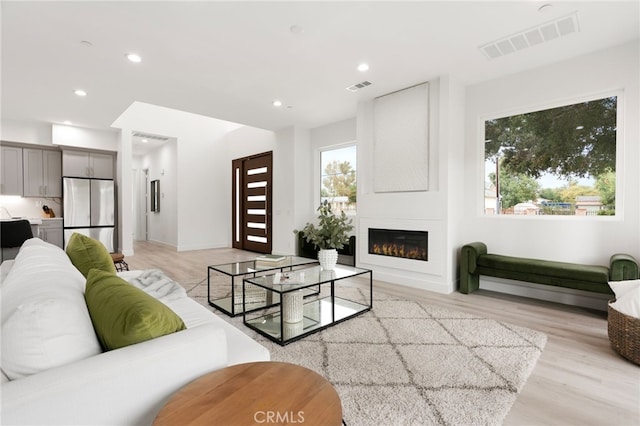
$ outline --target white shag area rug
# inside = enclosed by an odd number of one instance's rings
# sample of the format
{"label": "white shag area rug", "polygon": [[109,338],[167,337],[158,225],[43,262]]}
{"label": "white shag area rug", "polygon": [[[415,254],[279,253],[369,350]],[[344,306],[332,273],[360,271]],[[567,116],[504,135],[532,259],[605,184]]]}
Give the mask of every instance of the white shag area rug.
{"label": "white shag area rug", "polygon": [[[187,287],[189,295],[267,347],[271,353],[271,359],[305,366],[321,374],[334,385],[342,401],[344,422],[348,426],[377,425],[500,425],[507,415],[541,354],[547,339],[543,333],[497,321],[375,292],[371,311],[282,347],[242,325],[242,316],[231,318],[207,304],[207,279]],[[366,291],[354,288],[349,290],[354,299],[365,299]]]}

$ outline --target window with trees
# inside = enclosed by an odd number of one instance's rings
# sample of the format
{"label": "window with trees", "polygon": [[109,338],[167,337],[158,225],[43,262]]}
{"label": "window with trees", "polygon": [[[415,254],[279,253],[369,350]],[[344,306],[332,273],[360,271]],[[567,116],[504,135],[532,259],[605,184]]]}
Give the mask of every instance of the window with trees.
{"label": "window with trees", "polygon": [[618,95],[553,108],[484,121],[485,180],[484,191],[485,214],[594,216],[601,215],[615,215],[617,115]]}
{"label": "window with trees", "polygon": [[356,215],[357,194],[356,177],[356,145],[349,146],[321,151],[320,155],[321,167],[321,184],[320,193],[322,202],[327,201],[331,204],[333,213],[338,213],[343,211],[348,215]]}

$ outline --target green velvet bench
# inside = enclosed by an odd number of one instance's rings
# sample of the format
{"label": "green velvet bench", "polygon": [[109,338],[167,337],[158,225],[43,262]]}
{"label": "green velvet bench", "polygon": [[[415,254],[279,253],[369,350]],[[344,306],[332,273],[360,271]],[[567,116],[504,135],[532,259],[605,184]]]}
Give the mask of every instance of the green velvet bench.
{"label": "green velvet bench", "polygon": [[463,246],[461,251],[460,264],[460,292],[466,294],[470,293],[478,289],[480,275],[509,279],[547,285],[581,290],[591,292],[614,295],[608,284],[609,281],[629,280],[638,278],[638,263],[632,256],[624,254],[616,254],[611,257],[609,267],[603,266],[578,264],[517,257],[494,254],[488,254],[486,245],[481,242],[474,242]]}

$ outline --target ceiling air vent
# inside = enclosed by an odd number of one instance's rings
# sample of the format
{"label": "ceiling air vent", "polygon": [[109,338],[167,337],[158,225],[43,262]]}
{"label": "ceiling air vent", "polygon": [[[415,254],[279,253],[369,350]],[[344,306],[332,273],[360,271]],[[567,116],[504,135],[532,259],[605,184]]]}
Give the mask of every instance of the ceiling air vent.
{"label": "ceiling air vent", "polygon": [[348,90],[352,92],[355,92],[359,90],[372,84],[371,82],[367,81],[363,81],[363,82],[355,84],[346,88],[346,90]]}
{"label": "ceiling air vent", "polygon": [[132,137],[140,137],[140,138],[156,140],[165,142],[169,140],[170,138],[168,137],[150,134],[143,133],[139,132],[134,132]]}
{"label": "ceiling air vent", "polygon": [[579,31],[579,26],[577,16],[577,12],[573,12],[572,14],[544,23],[536,27],[525,30],[496,40],[478,47],[488,59],[493,59],[513,53],[541,43],[550,41]]}

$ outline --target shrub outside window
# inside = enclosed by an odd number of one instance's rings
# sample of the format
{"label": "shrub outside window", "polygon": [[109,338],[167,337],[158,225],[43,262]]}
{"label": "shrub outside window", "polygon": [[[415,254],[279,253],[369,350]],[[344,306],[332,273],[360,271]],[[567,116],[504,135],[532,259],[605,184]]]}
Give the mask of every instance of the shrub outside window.
{"label": "shrub outside window", "polygon": [[486,215],[550,215],[583,216],[615,215],[617,117],[618,95],[563,106],[484,121],[484,156],[485,164],[484,209]]}

